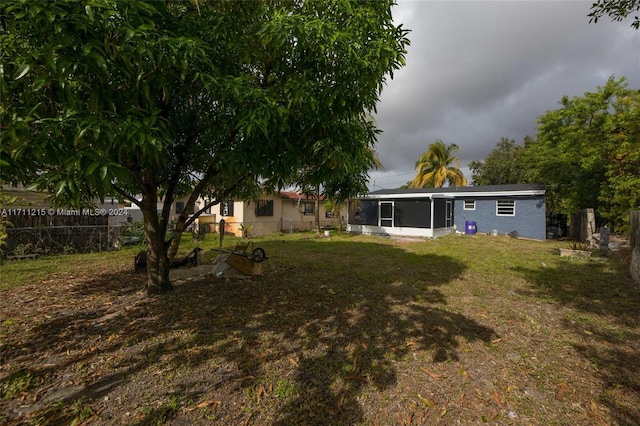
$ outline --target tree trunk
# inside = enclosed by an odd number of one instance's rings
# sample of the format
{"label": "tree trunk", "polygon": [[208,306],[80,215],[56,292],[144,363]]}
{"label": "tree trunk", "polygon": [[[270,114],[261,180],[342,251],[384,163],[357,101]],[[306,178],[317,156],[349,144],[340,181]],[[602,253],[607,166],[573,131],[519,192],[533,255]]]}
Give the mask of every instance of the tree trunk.
{"label": "tree trunk", "polygon": [[315,224],[317,235],[321,235],[320,220],[320,187],[318,184],[315,189],[315,206],[314,210],[315,214],[314,213]]}
{"label": "tree trunk", "polygon": [[148,278],[147,285],[147,292],[149,295],[156,294],[165,293],[173,290],[169,277],[170,263],[165,246],[164,242],[160,240],[160,244],[155,243],[155,244],[150,243],[147,252],[147,274]]}
{"label": "tree trunk", "polygon": [[334,202],[332,210],[334,217],[334,223],[336,227],[336,231],[338,235],[342,235],[342,221],[340,205],[338,202]]}
{"label": "tree trunk", "polygon": [[167,255],[170,261],[174,259],[176,255],[180,245],[182,236],[184,232],[184,222],[179,220],[175,225],[173,233]]}
{"label": "tree trunk", "polygon": [[148,277],[146,290],[149,295],[170,292],[173,288],[169,280],[170,261],[168,257],[167,247],[165,243],[165,236],[166,230],[161,229],[161,224],[158,218],[155,196],[155,192],[152,196],[143,196],[141,208],[143,215],[145,237],[148,245],[147,252],[147,277]]}

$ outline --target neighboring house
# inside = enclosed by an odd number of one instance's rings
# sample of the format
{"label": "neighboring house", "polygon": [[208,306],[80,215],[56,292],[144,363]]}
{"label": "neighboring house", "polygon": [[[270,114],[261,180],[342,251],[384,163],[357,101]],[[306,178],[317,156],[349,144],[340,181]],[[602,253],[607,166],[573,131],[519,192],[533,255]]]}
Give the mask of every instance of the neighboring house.
{"label": "neighboring house", "polygon": [[[292,191],[281,191],[269,195],[263,194],[257,202],[237,200],[228,200],[221,202],[205,212],[208,216],[199,218],[199,224],[211,222],[217,222],[221,219],[225,219],[225,232],[234,234],[238,236],[242,236],[242,229],[250,229],[250,234],[255,236],[260,235],[266,235],[278,232],[291,232],[301,230],[313,229],[315,225],[315,198],[306,196]],[[326,210],[324,206],[324,198],[320,199],[320,227],[328,227],[333,225],[333,216],[331,212]],[[204,206],[205,200],[201,200],[199,205]]]}
{"label": "neighboring house", "polygon": [[[257,202],[238,200],[226,200],[213,206],[200,215],[196,221],[197,228],[207,225],[207,232],[218,232],[219,219],[225,219],[225,232],[241,236],[243,229],[250,229],[250,235],[264,235],[280,232],[289,232],[312,229],[315,227],[315,197],[299,194],[293,191],[280,191],[269,195],[263,194]],[[57,216],[84,217],[108,216],[108,224],[114,228],[125,223],[143,220],[142,212],[134,203],[120,201],[113,197],[107,197],[103,203],[99,203],[94,207],[85,209],[51,208],[47,201],[48,194],[28,190],[23,187],[4,187],[2,191],[18,200],[10,207],[17,208],[30,208],[46,217]],[[319,206],[320,226],[324,228],[334,226],[333,212],[326,209],[324,205],[325,198],[321,196]],[[170,215],[171,220],[175,220],[184,210],[188,196],[176,200],[171,206]],[[193,210],[198,211],[206,205],[206,199],[200,198],[196,203]],[[163,203],[159,200],[157,204],[158,214],[163,210]]]}
{"label": "neighboring house", "polygon": [[370,193],[367,197],[349,200],[347,231],[356,233],[408,236],[437,237],[454,231],[508,234],[540,240],[546,240],[545,186],[536,184],[522,184],[520,185],[504,185],[434,188],[381,190]]}

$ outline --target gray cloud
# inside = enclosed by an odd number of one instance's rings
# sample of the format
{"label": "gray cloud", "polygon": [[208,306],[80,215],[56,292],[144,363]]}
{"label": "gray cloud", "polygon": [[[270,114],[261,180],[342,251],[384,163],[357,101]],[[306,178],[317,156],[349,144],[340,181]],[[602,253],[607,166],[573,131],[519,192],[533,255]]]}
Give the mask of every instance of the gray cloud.
{"label": "gray cloud", "polygon": [[587,22],[591,1],[400,1],[394,8],[394,19],[411,30],[406,67],[396,73],[383,92],[376,117],[378,125],[383,132],[378,141],[377,150],[386,170],[371,172],[376,188],[399,186],[412,178],[414,161],[432,140],[441,139],[447,143],[456,143],[460,148],[459,156],[464,169],[471,160],[485,158],[502,136],[521,142],[526,135],[535,135],[536,118],[557,107],[562,95],[579,96],[604,84],[611,74],[617,77],[626,76],[630,87],[640,88],[640,32],[631,28],[629,22],[613,23],[603,20],[594,25]]}

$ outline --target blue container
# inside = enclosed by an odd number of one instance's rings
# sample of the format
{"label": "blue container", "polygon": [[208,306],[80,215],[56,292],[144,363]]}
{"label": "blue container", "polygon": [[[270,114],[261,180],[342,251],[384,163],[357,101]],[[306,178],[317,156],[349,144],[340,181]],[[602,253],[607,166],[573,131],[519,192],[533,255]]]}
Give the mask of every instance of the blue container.
{"label": "blue container", "polygon": [[465,224],[465,234],[475,234],[477,233],[476,222],[474,221],[466,221]]}

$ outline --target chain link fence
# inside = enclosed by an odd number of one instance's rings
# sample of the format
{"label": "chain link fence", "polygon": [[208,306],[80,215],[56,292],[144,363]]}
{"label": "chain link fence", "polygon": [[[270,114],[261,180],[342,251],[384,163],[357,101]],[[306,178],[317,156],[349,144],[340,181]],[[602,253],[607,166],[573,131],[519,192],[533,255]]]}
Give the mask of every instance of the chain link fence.
{"label": "chain link fence", "polygon": [[113,247],[113,234],[110,230],[108,225],[76,225],[71,226],[29,227],[17,228],[11,227],[7,229],[7,236],[6,243],[2,249],[3,254],[8,258],[30,257],[43,254],[65,254],[95,252],[108,250]]}

